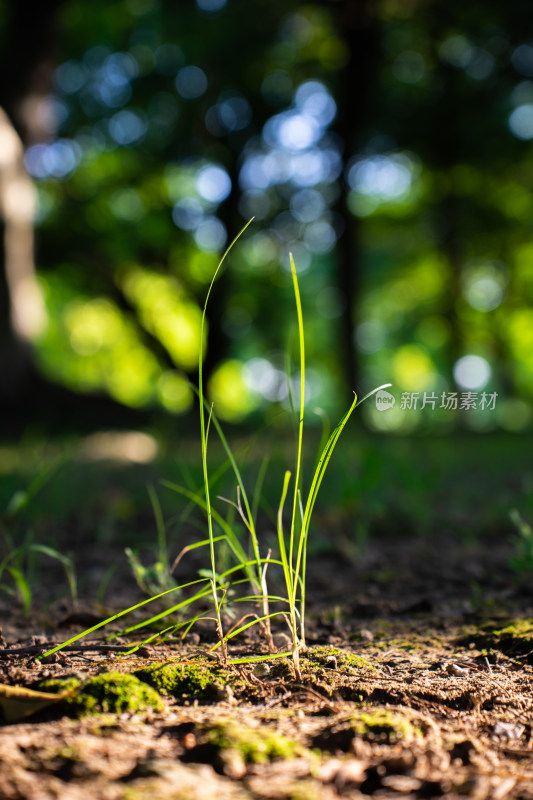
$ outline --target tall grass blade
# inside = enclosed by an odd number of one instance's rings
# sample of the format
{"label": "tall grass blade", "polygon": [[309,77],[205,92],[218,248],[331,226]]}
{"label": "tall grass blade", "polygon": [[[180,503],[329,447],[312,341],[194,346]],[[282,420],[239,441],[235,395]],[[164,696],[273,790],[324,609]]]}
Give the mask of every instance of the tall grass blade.
{"label": "tall grass blade", "polygon": [[[200,334],[200,342],[198,363],[199,383],[198,391],[199,395],[201,438],[202,466],[208,525],[208,534],[210,541],[210,551],[213,577],[215,573],[215,555],[213,537],[213,529],[209,479],[207,463],[207,434],[204,409],[203,362],[203,347],[206,315],[208,302],[215,282],[227,256],[234,245],[253,220],[249,220],[230,244],[224,253],[211,280],[206,297],[201,317]],[[223,633],[217,589],[214,579],[212,582],[213,598],[217,620],[217,634],[223,643]],[[223,646],[223,661],[227,663],[227,655],[224,643]],[[211,412],[207,421],[209,427]]]}
{"label": "tall grass blade", "polygon": [[117,613],[76,635],[68,640],[58,645],[42,654],[39,659],[48,656],[81,639],[93,632],[139,608],[172,592],[200,582],[206,582],[202,579],[167,590],[159,594],[144,600],[128,608]]}
{"label": "tall grass blade", "polygon": [[163,516],[161,505],[158,497],[153,486],[149,483],[147,489],[154,514],[158,539],[158,558],[160,565],[161,563],[168,572],[168,557],[166,537],[166,528]]}
{"label": "tall grass blade", "polygon": [[292,253],[289,256],[297,314],[299,349],[300,383],[300,402],[298,424],[298,434],[296,466],[294,490],[290,533],[289,562],[292,571],[297,510],[299,503],[299,498],[303,441],[303,431],[305,400],[305,351],[303,317],[299,287],[295,265]]}

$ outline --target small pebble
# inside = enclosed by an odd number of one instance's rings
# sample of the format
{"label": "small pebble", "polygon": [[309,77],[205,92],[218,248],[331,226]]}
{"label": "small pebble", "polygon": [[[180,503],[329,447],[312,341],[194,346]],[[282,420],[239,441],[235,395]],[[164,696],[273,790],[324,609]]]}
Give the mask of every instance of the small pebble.
{"label": "small pebble", "polygon": [[271,671],[270,665],[263,663],[259,663],[254,667],[253,672],[254,676],[260,678],[267,676]]}
{"label": "small pebble", "polygon": [[465,668],[464,668],[452,663],[446,665],[446,672],[451,675],[458,676],[456,677],[461,677],[465,676],[469,671]]}
{"label": "small pebble", "polygon": [[57,663],[60,661],[60,657],[58,653],[56,652],[46,656],[42,657],[41,659],[41,663],[46,664],[50,664]]}

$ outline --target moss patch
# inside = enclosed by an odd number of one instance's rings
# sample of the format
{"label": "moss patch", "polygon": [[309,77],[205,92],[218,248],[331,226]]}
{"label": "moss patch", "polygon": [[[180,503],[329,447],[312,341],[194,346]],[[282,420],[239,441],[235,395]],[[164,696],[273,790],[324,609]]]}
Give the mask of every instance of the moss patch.
{"label": "moss patch", "polygon": [[474,644],[481,648],[485,648],[490,655],[490,650],[494,649],[511,657],[516,656],[525,656],[527,663],[533,664],[533,619],[527,618],[519,618],[506,620],[490,621],[476,628],[470,628],[458,638],[457,643],[464,646]]}
{"label": "moss patch", "polygon": [[267,728],[253,728],[246,726],[240,726],[232,721],[215,723],[207,728],[207,740],[218,749],[231,749],[238,750],[245,763],[265,763],[277,759],[289,759],[304,755],[307,751],[298,743]]}
{"label": "moss patch", "polygon": [[313,754],[301,744],[266,727],[252,727],[240,725],[232,720],[222,720],[214,723],[187,725],[183,726],[184,741],[193,741],[195,746],[187,748],[182,760],[197,763],[211,763],[217,771],[232,777],[242,777],[249,764],[264,764],[277,760],[285,760],[300,757],[313,758]]}
{"label": "moss patch", "polygon": [[409,742],[421,735],[420,730],[413,725],[410,720],[400,714],[391,712],[387,709],[378,709],[366,712],[359,712],[323,729],[313,740],[314,746],[334,752],[338,750],[346,752],[350,750],[355,737],[359,737],[372,743],[393,745],[400,741]]}
{"label": "moss patch", "polygon": [[180,699],[196,699],[209,702],[223,699],[223,688],[227,685],[236,686],[240,683],[236,675],[231,671],[207,662],[192,662],[182,663],[173,661],[164,663],[157,663],[141,669],[133,673],[139,680],[151,686],[161,694],[173,696]]}
{"label": "moss patch", "polygon": [[405,716],[385,710],[376,710],[376,711],[354,715],[349,718],[349,723],[355,734],[369,741],[383,742],[390,745],[402,740],[409,741],[420,733]]}
{"label": "moss patch", "polygon": [[310,665],[317,664],[323,667],[334,669],[341,675],[353,675],[360,672],[363,669],[376,669],[367,659],[331,646],[319,646],[309,650],[302,658],[302,661],[307,661]]}
{"label": "moss patch", "polygon": [[85,683],[75,678],[45,680],[39,684],[39,690],[54,693],[59,693],[79,687],[79,691],[62,701],[60,705],[62,711],[66,709],[77,716],[82,716],[88,714],[105,713],[139,712],[152,708],[162,710],[164,706],[160,697],[154,689],[139,680],[135,676],[121,673],[105,673],[91,678]]}

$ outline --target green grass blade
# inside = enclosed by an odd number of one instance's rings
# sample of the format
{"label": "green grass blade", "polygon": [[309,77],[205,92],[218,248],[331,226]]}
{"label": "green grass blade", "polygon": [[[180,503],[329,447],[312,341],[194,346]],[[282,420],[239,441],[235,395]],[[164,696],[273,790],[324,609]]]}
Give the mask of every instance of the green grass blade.
{"label": "green grass blade", "polygon": [[329,438],[331,431],[330,421],[328,416],[324,410],[318,407],[317,407],[312,410],[321,420],[322,426],[321,435],[317,452],[317,464],[321,454]]}
{"label": "green grass blade", "polygon": [[39,656],[39,660],[43,657],[48,656],[77,641],[83,638],[89,634],[97,630],[127,614],[176,590],[185,588],[196,583],[205,582],[204,580],[197,580],[190,583],[175,587],[138,603],[109,617],[106,619],[87,629]]}
{"label": "green grass blade", "polygon": [[[226,642],[241,633],[245,630],[253,626],[262,622],[267,619],[271,619],[277,616],[282,616],[287,612],[275,612],[259,617],[254,617],[254,619],[247,623],[239,627],[235,630],[228,633],[224,638]],[[221,646],[221,641],[214,646],[210,648],[210,653],[217,649]]]}
{"label": "green grass blade", "polygon": [[[231,527],[227,524],[223,517],[215,510],[211,508],[211,516],[224,532],[224,536],[237,559],[242,562],[248,560],[245,551]],[[190,500],[203,510],[207,510],[205,500],[198,495],[186,488],[171,482],[164,480],[160,483],[168,488],[184,496]],[[209,544],[221,538],[212,536],[206,540]]]}
{"label": "green grass blade", "polygon": [[158,497],[153,486],[149,483],[147,489],[154,514],[158,539],[158,560],[168,571],[168,557],[166,537],[166,528],[163,516],[161,505]]}
{"label": "green grass blade", "polygon": [[[249,565],[256,563],[255,558],[254,560],[246,561],[230,568],[221,573],[219,577],[219,581],[231,574],[245,568]],[[283,566],[283,562],[278,560],[272,559],[268,559],[268,563],[270,563]],[[261,559],[261,563],[267,563],[267,559]]]}
{"label": "green grass blade", "polygon": [[19,591],[22,602],[24,617],[28,616],[31,607],[32,599],[32,593],[28,582],[21,571],[16,566],[8,566],[7,569],[11,575]]}
{"label": "green grass blade", "polygon": [[28,546],[28,551],[38,552],[48,556],[60,562],[64,568],[73,605],[77,605],[77,583],[73,559],[46,545],[38,544],[32,544]]}
{"label": "green grass blade", "polygon": [[[225,451],[227,456],[227,459],[235,475],[240,491],[248,522],[247,527],[251,535],[254,552],[257,559],[260,557],[258,541],[255,528],[254,517],[250,505],[241,472],[234,454],[229,444],[218,419],[215,412],[212,410],[212,421]],[[207,408],[207,403],[204,398],[204,407]],[[199,396],[199,391],[195,391]],[[211,485],[213,484],[213,480],[211,480]]]}
{"label": "green grass blade", "polygon": [[41,469],[26,489],[17,491],[11,498],[6,509],[6,516],[12,518],[24,511],[35,496],[53,476],[59,468],[66,460],[66,455],[61,455]]}
{"label": "green grass blade", "polygon": [[292,253],[289,254],[295,301],[296,302],[299,348],[300,382],[300,404],[298,424],[298,437],[294,491],[290,533],[289,556],[288,558],[291,570],[293,566],[293,558],[294,544],[296,532],[296,522],[301,475],[302,454],[303,440],[303,431],[305,400],[305,348],[303,318],[302,308],[299,287],[295,265]]}
{"label": "green grass blade", "polygon": [[[192,597],[185,599],[170,608],[164,610],[146,620],[140,622],[121,631],[121,635],[126,635],[142,628],[147,627],[171,614],[175,613],[188,606],[200,599],[211,594],[211,585],[209,588],[205,588],[199,592],[195,593]],[[202,578],[201,581],[211,583],[210,579]]]}
{"label": "green grass blade", "polygon": [[228,665],[236,665],[259,662],[268,661],[292,656],[292,651],[277,653],[268,655],[260,656],[254,656],[228,660]]}
{"label": "green grass blade", "polygon": [[292,565],[288,560],[285,542],[283,526],[283,511],[288,491],[288,488],[291,477],[290,471],[285,471],[284,480],[281,497],[278,509],[277,520],[277,528],[278,540],[285,581],[289,597],[292,597],[293,591],[293,584]]}
{"label": "green grass blade", "polygon": [[357,403],[357,396],[355,395],[353,403],[332,432],[325,446],[320,458],[313,477],[304,512],[304,516],[302,524],[302,534],[300,537],[295,572],[299,576],[302,561],[305,551],[311,516],[319,489],[332,454],[338,440],[343,430]]}
{"label": "green grass blade", "polygon": [[362,404],[368,399],[373,396],[378,392],[387,388],[391,387],[392,385],[391,383],[386,383],[377,387],[369,392],[358,401],[357,406]]}

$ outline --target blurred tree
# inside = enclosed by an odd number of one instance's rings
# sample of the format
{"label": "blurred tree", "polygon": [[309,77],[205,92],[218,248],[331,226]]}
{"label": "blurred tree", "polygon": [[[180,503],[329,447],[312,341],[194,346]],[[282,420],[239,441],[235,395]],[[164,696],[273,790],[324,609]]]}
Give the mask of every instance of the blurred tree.
{"label": "blurred tree", "polygon": [[0,203],[3,245],[0,249],[0,375],[0,404],[3,422],[10,426],[10,416],[34,387],[36,378],[29,341],[42,331],[45,321],[43,302],[34,274],[33,222],[36,205],[36,193],[23,163],[23,146],[39,140],[44,135],[40,125],[39,104],[50,89],[50,55],[55,11],[60,2],[36,3],[23,0],[19,3],[4,5],[2,33],[2,57],[0,61],[0,105],[6,112],[0,111]]}
{"label": "blurred tree", "polygon": [[[379,5],[371,0],[324,0],[326,6],[331,8],[336,29],[346,55],[346,62],[337,79],[335,95],[338,110],[334,129],[343,145],[343,163],[348,164],[364,147],[373,118],[374,108],[377,102],[377,80],[381,54]],[[358,387],[360,377],[358,366],[359,357],[354,336],[357,318],[356,311],[363,282],[363,257],[360,236],[361,221],[351,213],[348,204],[349,186],[345,172],[340,178],[342,188],[335,208],[343,222],[337,246],[338,270],[338,285],[343,295],[345,304],[342,316],[341,337],[343,348],[343,359],[347,388]]]}
{"label": "blurred tree", "polygon": [[[39,189],[39,273],[49,313],[49,326],[35,344],[40,369],[51,379],[82,392],[101,390],[130,407],[159,406],[181,414],[194,400],[188,381],[195,371],[201,304],[221,250],[252,214],[257,220],[232,256],[232,268],[214,291],[206,359],[213,397],[229,418],[238,419],[268,401],[286,403],[287,389],[282,352],[293,310],[284,270],[291,249],[301,274],[307,317],[312,401],[333,409],[346,383],[360,390],[392,378],[400,391],[431,391],[489,386],[522,398],[521,419],[526,420],[533,389],[533,364],[529,345],[531,176],[533,128],[533,47],[526,37],[529,2],[459,4],[435,0],[312,0],[183,0],[67,0],[35,6],[23,0],[3,28],[5,63],[22,65],[14,81],[3,80],[0,97],[27,144],[25,162]],[[369,412],[369,422],[379,427],[413,425],[430,418]],[[25,18],[44,33],[30,54],[33,31],[24,39]],[[517,404],[500,418],[517,419]]]}
{"label": "blurred tree", "polygon": [[65,423],[65,414],[87,418],[89,425],[105,420],[128,423],[133,418],[103,396],[87,400],[46,378],[36,366],[32,341],[41,334],[46,324],[46,316],[41,289],[35,278],[33,223],[36,209],[36,193],[24,164],[22,147],[29,147],[56,133],[57,123],[50,94],[53,84],[58,12],[64,0],[22,0],[16,3],[4,3],[0,32],[2,40],[2,56],[0,62],[0,217],[1,221],[0,276],[0,430],[7,435],[14,435],[39,419]]}

